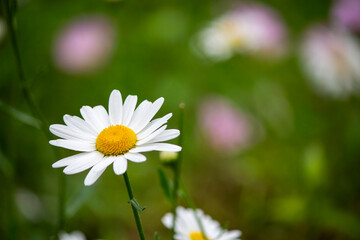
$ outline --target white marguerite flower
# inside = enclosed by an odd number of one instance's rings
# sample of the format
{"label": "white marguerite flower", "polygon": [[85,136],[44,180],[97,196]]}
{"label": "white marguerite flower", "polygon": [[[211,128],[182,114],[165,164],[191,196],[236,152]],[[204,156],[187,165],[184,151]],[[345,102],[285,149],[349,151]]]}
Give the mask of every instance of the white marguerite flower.
{"label": "white marguerite flower", "polygon": [[98,179],[108,166],[113,163],[113,167],[115,174],[119,175],[125,173],[127,169],[127,160],[138,163],[147,160],[141,152],[158,151],[169,151],[176,152],[181,151],[181,147],[176,145],[162,142],[173,139],[179,136],[179,130],[173,129],[166,130],[167,126],[165,123],[171,118],[172,114],[170,113],[160,118],[152,120],[164,102],[164,98],[159,98],[154,103],[144,100],[136,109],[137,96],[129,95],[123,103],[121,93],[117,90],[113,90],[110,96],[109,103],[109,114],[102,105],[93,107],[83,106],[80,110],[83,119],[76,116],[64,115],[64,121],[66,125],[56,124],[50,126],[50,131],[55,135],[63,139],[51,140],[50,144],[72,150],[83,152],[60,160],[51,165],[55,168],[66,167],[63,172],[68,175],[78,173],[91,168],[85,179],[85,185],[91,185]]}
{"label": "white marguerite flower", "polygon": [[[207,240],[238,240],[241,235],[241,231],[237,230],[228,231],[222,228],[220,224],[209,216],[204,214],[202,210],[196,209],[195,213],[192,209],[186,209],[182,207],[177,207],[176,212],[175,230],[175,234],[174,238],[177,240],[205,240],[204,234]],[[162,219],[163,223],[167,228],[172,229],[173,225],[173,213],[167,213]],[[198,223],[198,219],[200,221],[204,231],[203,233]],[[197,216],[197,220],[195,216]]]}

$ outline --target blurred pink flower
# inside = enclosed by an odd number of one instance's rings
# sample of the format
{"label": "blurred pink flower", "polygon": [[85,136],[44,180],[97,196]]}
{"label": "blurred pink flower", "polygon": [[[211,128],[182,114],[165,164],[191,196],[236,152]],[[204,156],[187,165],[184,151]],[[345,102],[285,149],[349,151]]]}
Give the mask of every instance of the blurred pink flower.
{"label": "blurred pink flower", "polygon": [[351,30],[356,32],[360,32],[360,0],[336,0],[332,8],[332,17],[335,23],[345,27]]}
{"label": "blurred pink flower", "polygon": [[255,122],[253,118],[234,107],[233,107],[231,103],[224,99],[219,97],[207,97],[200,105],[198,113],[199,124],[205,136],[213,148],[217,150],[224,150],[233,152],[247,148],[251,146],[256,138],[256,133],[254,125]]}
{"label": "blurred pink flower", "polygon": [[236,53],[248,53],[258,55],[269,58],[283,56],[287,48],[287,30],[284,23],[277,13],[272,9],[261,3],[241,3],[219,18],[214,20],[210,25],[199,33],[199,40],[200,50],[210,57],[216,60],[226,60]]}
{"label": "blurred pink flower", "polygon": [[330,28],[322,25],[318,25],[309,29],[306,34],[301,47],[301,51],[302,63],[307,74],[311,84],[315,87],[318,92],[330,95],[337,98],[343,98],[349,95],[357,93],[360,86],[360,48],[355,38],[354,38],[347,32],[342,29],[336,28]]}
{"label": "blurred pink flower", "polygon": [[93,72],[99,69],[109,58],[114,48],[115,40],[115,33],[111,21],[105,17],[101,16],[88,16],[78,18],[72,21],[60,31],[55,41],[53,52],[54,62],[57,67],[67,73],[74,74],[84,74]]}

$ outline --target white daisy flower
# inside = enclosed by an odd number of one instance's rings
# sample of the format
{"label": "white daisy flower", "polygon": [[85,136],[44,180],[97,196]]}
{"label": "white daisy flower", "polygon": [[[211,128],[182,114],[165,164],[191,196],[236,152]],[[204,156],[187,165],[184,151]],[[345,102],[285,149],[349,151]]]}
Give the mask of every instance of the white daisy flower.
{"label": "white daisy flower", "polygon": [[[202,210],[196,208],[196,215],[201,223],[204,231],[204,233],[202,232],[197,220],[195,216],[195,212],[191,209],[186,209],[182,207],[177,207],[176,212],[177,215],[175,225],[175,233],[174,240],[205,240],[204,234],[208,240],[238,240],[241,235],[241,231],[237,230],[228,231],[222,228],[218,222],[214,220],[209,216],[204,214]],[[173,213],[166,213],[162,219],[163,224],[168,228],[172,230],[173,224]]]}
{"label": "white daisy flower", "polygon": [[176,145],[162,142],[173,139],[179,136],[180,132],[176,129],[172,129],[166,130],[167,126],[165,123],[171,118],[172,114],[170,113],[161,118],[152,120],[164,102],[164,98],[159,98],[153,103],[145,100],[135,109],[137,101],[137,96],[129,95],[123,103],[121,93],[117,90],[113,90],[110,96],[109,103],[109,114],[103,106],[92,107],[84,106],[80,109],[81,114],[84,120],[76,116],[64,115],[64,121],[66,125],[56,124],[50,126],[50,131],[55,135],[63,139],[51,140],[50,144],[72,150],[83,152],[78,154],[62,159],[54,163],[52,167],[56,168],[65,167],[64,173],[69,175],[78,173],[91,168],[84,182],[87,186],[91,185],[98,179],[108,166],[113,163],[113,167],[115,174],[119,175],[125,173],[127,169],[127,160],[138,163],[147,160],[141,152],[158,151],[165,151],[176,152],[181,151],[181,147]]}

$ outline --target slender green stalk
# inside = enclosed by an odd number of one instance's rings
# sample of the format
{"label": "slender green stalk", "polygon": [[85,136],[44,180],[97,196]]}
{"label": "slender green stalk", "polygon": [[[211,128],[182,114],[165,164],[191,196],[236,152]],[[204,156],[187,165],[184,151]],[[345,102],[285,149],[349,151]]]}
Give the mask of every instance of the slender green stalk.
{"label": "slender green stalk", "polygon": [[20,51],[18,45],[13,22],[14,18],[13,13],[11,12],[9,0],[2,0],[5,11],[7,26],[9,31],[10,39],[14,54],[16,63],[17,71],[20,82],[20,87],[23,95],[33,115],[41,121],[41,127],[45,136],[49,138],[50,135],[46,127],[47,123],[34,101],[30,91],[29,84],[27,80],[25,75],[21,58]]}
{"label": "slender green stalk", "polygon": [[[145,240],[146,239],[145,237],[141,223],[140,217],[138,211],[133,204],[131,204],[133,213],[137,227],[139,235],[141,240]],[[129,179],[129,178],[126,171],[124,174],[123,174],[126,186],[130,200],[130,201],[134,201],[135,200],[133,194]]]}
{"label": "slender green stalk", "polygon": [[[27,81],[22,62],[20,52],[18,45],[13,22],[14,22],[14,16],[11,10],[10,5],[10,0],[1,0],[5,15],[11,43],[15,59],[19,81],[20,88],[28,106],[33,116],[39,119],[41,123],[40,127],[43,133],[48,140],[50,140],[51,136],[48,130],[48,124],[32,97],[28,81]],[[58,231],[64,229],[65,219],[65,179],[62,173],[59,176],[59,202],[58,225]],[[54,149],[54,153],[57,158],[59,154]]]}
{"label": "slender green stalk", "polygon": [[[178,202],[178,193],[180,188],[181,172],[181,164],[182,160],[183,150],[179,153],[178,159],[173,166],[174,176],[174,182],[173,197],[172,208],[173,220],[172,227],[173,225],[172,232],[172,239],[174,240],[176,223],[176,218],[177,216],[176,209]],[[182,183],[181,185],[182,195],[185,201],[192,209],[197,222],[205,240],[208,240],[203,226],[200,219],[199,218],[196,213],[196,207],[194,203],[190,197],[185,191]],[[179,121],[179,129],[181,133],[179,137],[179,145],[183,147],[184,126],[184,114],[185,104],[181,103],[179,107],[180,108]]]}
{"label": "slender green stalk", "polygon": [[183,186],[183,184],[181,184],[181,192],[182,196],[184,199],[187,205],[192,209],[197,222],[205,240],[209,240],[208,239],[206,236],[206,234],[203,226],[201,221],[196,212],[196,206],[195,204],[189,195],[185,190]]}
{"label": "slender green stalk", "polygon": [[[172,168],[174,172],[174,178],[173,183],[174,181],[174,186],[172,196],[173,196],[172,207],[173,220],[172,224],[173,228],[172,229],[172,239],[174,240],[175,232],[176,220],[177,216],[176,209],[178,202],[178,193],[181,174],[181,168],[182,156],[183,148],[179,153],[178,157],[174,164]],[[184,133],[183,132],[184,114],[185,104],[181,103],[179,106],[180,111],[179,116],[179,128],[180,132],[179,141],[179,146],[182,146]]]}

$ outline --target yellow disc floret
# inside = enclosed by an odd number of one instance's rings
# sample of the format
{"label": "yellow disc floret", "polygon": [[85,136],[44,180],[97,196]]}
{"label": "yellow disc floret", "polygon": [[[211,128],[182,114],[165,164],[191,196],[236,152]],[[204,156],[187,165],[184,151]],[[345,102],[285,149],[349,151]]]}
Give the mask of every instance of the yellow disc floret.
{"label": "yellow disc floret", "polygon": [[[206,239],[203,233],[201,232],[191,232],[189,236],[191,240],[206,240]],[[207,240],[209,240],[208,238]]]}
{"label": "yellow disc floret", "polygon": [[114,156],[121,155],[127,152],[135,146],[137,139],[135,132],[131,129],[125,126],[121,125],[114,125],[116,126],[111,126],[101,131],[96,140],[96,146],[97,150],[107,156]]}

